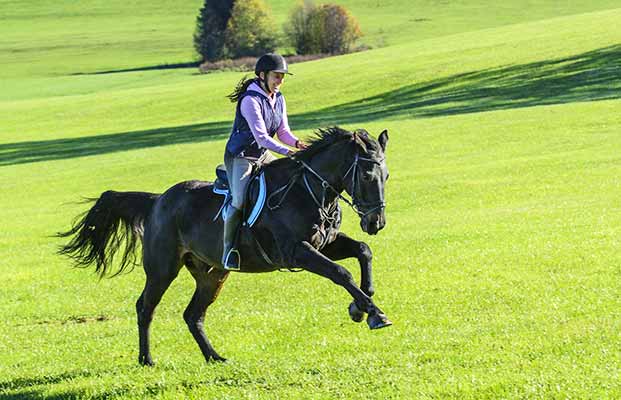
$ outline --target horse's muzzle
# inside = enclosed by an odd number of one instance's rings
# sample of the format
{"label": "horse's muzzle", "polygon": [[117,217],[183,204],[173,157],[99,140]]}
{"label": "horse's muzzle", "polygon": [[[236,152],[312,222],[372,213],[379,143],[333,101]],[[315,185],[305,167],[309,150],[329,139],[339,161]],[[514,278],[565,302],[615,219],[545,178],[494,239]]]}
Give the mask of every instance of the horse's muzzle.
{"label": "horse's muzzle", "polygon": [[386,223],[386,220],[383,207],[376,212],[371,213],[361,218],[360,226],[363,231],[371,235],[375,235],[382,229],[383,229]]}

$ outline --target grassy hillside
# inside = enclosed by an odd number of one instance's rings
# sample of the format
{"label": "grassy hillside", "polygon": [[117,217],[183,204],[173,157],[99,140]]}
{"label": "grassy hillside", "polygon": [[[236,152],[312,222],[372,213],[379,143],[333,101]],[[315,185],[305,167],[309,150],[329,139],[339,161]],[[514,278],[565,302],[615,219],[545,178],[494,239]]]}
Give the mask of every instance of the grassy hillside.
{"label": "grassy hillside", "polygon": [[[80,196],[96,196],[106,189],[160,191],[183,179],[211,179],[214,166],[220,162],[234,107],[223,98],[244,74],[222,73],[203,76],[188,68],[91,74],[188,60],[192,20],[199,2],[163,2],[144,13],[146,2],[0,2],[0,66],[3,71],[0,95],[0,278],[0,318],[0,398],[477,398],[620,398],[621,220],[621,98],[621,10],[608,0],[560,6],[551,1],[508,2],[495,6],[475,1],[451,3],[388,1],[344,2],[361,21],[368,43],[385,45],[366,52],[295,65],[284,87],[293,128],[301,137],[328,123],[390,132],[387,228],[375,237],[364,236],[351,212],[346,211],[344,230],[373,248],[377,301],[396,325],[376,333],[350,321],[345,310],[350,300],[344,290],[311,274],[231,275],[218,301],[207,312],[206,330],[216,348],[232,361],[225,365],[205,364],[181,317],[193,291],[193,279],[184,271],[163,298],[153,324],[153,352],[158,364],[152,369],[138,367],[134,304],[144,282],[141,268],[119,278],[98,281],[91,271],[71,269],[67,260],[53,255],[60,241],[51,237],[85,208]],[[293,2],[270,1],[280,22]],[[342,263],[358,276],[357,264],[348,260]]]}

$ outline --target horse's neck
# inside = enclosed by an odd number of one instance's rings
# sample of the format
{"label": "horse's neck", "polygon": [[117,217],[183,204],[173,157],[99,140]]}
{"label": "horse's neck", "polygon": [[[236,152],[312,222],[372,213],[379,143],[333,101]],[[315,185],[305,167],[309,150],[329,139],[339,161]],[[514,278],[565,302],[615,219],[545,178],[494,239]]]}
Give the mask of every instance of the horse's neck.
{"label": "horse's neck", "polygon": [[[342,173],[342,166],[336,168],[332,165],[323,165],[320,163],[315,162],[315,163],[310,162],[309,165],[312,169],[319,177],[309,171],[305,171],[306,180],[315,194],[320,194],[325,200],[325,205],[335,202],[344,189]],[[326,181],[330,186],[325,188],[322,184],[322,179]]]}

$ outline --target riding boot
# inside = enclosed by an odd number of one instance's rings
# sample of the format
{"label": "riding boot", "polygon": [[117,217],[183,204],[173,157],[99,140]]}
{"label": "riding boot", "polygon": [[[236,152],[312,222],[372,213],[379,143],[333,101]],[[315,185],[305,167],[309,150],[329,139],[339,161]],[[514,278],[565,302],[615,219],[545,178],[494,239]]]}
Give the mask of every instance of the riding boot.
{"label": "riding boot", "polygon": [[222,264],[226,270],[240,270],[240,255],[238,251],[235,247],[235,241],[242,217],[242,211],[232,206],[230,208],[227,213],[227,217],[224,222],[223,245],[223,251]]}

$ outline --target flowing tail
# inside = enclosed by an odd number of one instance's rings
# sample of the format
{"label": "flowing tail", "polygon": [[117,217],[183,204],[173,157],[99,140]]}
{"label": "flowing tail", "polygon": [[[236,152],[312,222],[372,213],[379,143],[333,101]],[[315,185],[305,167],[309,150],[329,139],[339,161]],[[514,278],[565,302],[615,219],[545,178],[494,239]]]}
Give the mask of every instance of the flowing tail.
{"label": "flowing tail", "polygon": [[106,191],[96,201],[92,208],[79,217],[69,231],[58,233],[58,237],[72,237],[70,241],[59,249],[58,253],[69,256],[74,260],[77,267],[87,267],[96,262],[96,271],[101,278],[110,273],[109,269],[118,250],[125,243],[119,270],[111,276],[115,276],[124,271],[127,266],[134,266],[136,259],[136,250],[138,239],[142,240],[143,230],[143,224],[159,195],[151,193],[139,192],[124,192]]}

